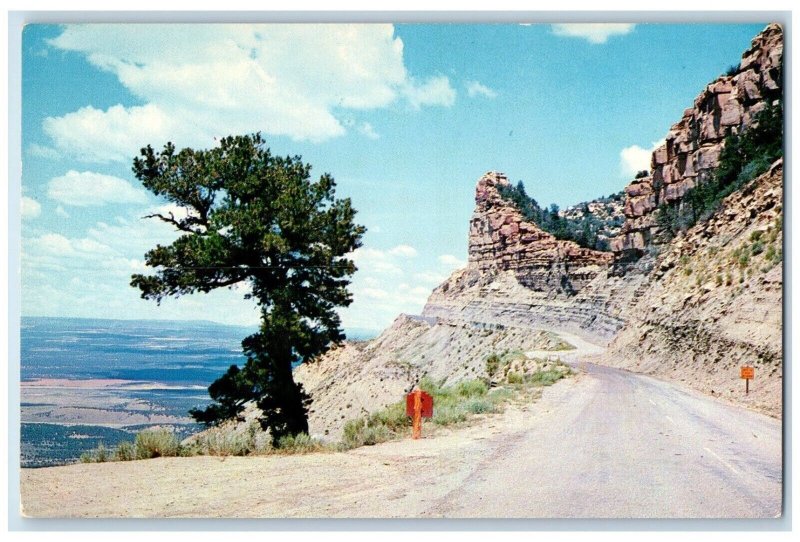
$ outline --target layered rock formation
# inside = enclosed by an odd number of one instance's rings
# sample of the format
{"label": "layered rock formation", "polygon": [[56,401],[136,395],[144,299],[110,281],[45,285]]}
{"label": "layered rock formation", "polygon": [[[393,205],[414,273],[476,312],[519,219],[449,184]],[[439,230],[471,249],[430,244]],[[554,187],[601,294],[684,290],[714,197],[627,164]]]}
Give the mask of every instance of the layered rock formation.
{"label": "layered rock formation", "polygon": [[[775,163],[769,171],[726,199],[717,213],[706,222],[697,225],[669,244],[657,259],[649,279],[626,314],[627,324],[614,339],[602,361],[606,364],[677,380],[706,393],[725,397],[777,416],[781,414],[782,360],[782,200],[783,160]],[[749,395],[744,395],[743,384],[738,378],[741,365],[754,365],[757,374]]]}
{"label": "layered rock formation", "polygon": [[506,176],[497,172],[488,172],[479,179],[476,188],[476,207],[470,222],[468,250],[468,268],[481,273],[493,273],[512,270],[520,284],[539,292],[574,294],[578,292],[612,261],[612,254],[582,248],[574,242],[559,240],[532,223],[525,221],[515,206],[501,196],[498,190],[500,186],[510,186]]}
{"label": "layered rock formation", "polygon": [[744,53],[735,74],[722,76],[710,84],[696,97],[693,107],[686,109],[680,121],[672,126],[663,144],[652,153],[650,175],[636,179],[626,188],[625,221],[621,234],[610,243],[617,261],[631,261],[639,258],[649,245],[662,243],[656,223],[656,210],[662,202],[679,203],[691,188],[708,180],[719,163],[719,158],[726,136],[747,129],[756,114],[765,108],[767,103],[780,98],[782,91],[783,32],[779,25],[771,24],[752,40],[751,47]]}

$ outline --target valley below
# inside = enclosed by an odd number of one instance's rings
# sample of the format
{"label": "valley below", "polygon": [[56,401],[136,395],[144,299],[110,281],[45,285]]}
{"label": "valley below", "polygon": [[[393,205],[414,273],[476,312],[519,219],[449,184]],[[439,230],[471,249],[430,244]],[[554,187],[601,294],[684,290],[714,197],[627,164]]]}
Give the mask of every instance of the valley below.
{"label": "valley below", "polygon": [[119,463],[85,464],[21,471],[23,513],[29,517],[169,517],[436,518],[772,518],[780,515],[782,504],[781,421],[652,377],[586,362],[604,349],[574,336],[564,336],[578,347],[565,358],[576,374],[545,389],[537,401],[510,404],[499,414],[479,416],[473,423],[439,430],[417,441],[406,439],[343,452],[285,456],[163,458]]}

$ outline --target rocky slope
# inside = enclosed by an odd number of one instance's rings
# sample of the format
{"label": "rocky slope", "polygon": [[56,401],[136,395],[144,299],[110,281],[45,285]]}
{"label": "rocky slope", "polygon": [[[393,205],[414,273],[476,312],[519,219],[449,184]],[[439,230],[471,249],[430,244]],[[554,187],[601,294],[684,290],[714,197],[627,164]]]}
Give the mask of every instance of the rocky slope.
{"label": "rocky slope", "polygon": [[625,222],[620,235],[610,243],[617,261],[635,260],[643,255],[648,246],[661,243],[655,218],[658,206],[663,202],[679,203],[688,190],[709,178],[718,164],[725,137],[746,130],[755,115],[765,107],[766,103],[781,97],[782,89],[783,34],[780,25],[772,24],[754,38],[750,48],[744,54],[734,74],[721,76],[707,86],[696,98],[692,107],[685,110],[681,119],[670,129],[663,144],[653,152],[649,176],[634,180],[626,189]]}
{"label": "rocky slope", "polygon": [[311,434],[323,438],[337,440],[346,421],[383,408],[402,399],[424,375],[446,384],[487,376],[486,359],[489,355],[518,350],[523,351],[538,350],[550,351],[556,356],[570,346],[551,333],[523,328],[506,327],[497,323],[485,325],[473,322],[450,322],[416,316],[401,315],[377,339],[365,342],[349,342],[312,362],[301,365],[295,370],[295,377],[311,394],[314,400],[309,416]]}
{"label": "rocky slope", "polygon": [[[777,416],[781,414],[782,366],[782,202],[783,164],[781,159],[769,171],[726,199],[722,206],[708,222],[697,225],[671,243],[657,259],[647,284],[627,315],[627,324],[615,338],[601,361],[606,364],[677,380],[706,393],[725,397]],[[741,365],[754,365],[756,376],[748,396],[744,396],[744,383],[738,379]]]}

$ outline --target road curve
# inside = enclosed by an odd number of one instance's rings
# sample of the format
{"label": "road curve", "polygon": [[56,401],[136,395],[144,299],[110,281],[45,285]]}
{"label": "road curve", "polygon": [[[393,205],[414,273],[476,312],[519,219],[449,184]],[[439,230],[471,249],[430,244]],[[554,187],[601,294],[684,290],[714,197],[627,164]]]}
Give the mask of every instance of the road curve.
{"label": "road curve", "polygon": [[582,372],[581,383],[568,394],[550,394],[543,399],[536,423],[512,437],[477,466],[471,476],[434,506],[430,515],[448,517],[629,518],[774,518],[781,513],[782,485],[781,421],[685,390],[653,378],[603,366],[575,362]]}
{"label": "road curve", "polygon": [[774,518],[781,512],[781,421],[646,376],[578,361],[590,346],[580,345],[572,359],[577,375],[543,390],[542,398],[530,404],[509,406],[503,413],[483,417],[470,426],[425,433],[423,440],[403,440],[336,453],[299,456],[166,458],[118,463],[86,464],[21,471],[21,492],[24,514],[30,517],[196,517],[417,518],[422,517],[473,518]]}

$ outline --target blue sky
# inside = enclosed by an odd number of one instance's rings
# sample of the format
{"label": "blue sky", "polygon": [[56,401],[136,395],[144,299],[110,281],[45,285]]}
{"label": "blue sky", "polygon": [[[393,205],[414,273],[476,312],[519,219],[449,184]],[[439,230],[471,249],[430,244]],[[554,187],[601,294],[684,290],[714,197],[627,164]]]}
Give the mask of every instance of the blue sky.
{"label": "blue sky", "polygon": [[26,26],[23,37],[22,151],[22,314],[114,318],[205,319],[234,324],[254,324],[258,313],[240,289],[165,301],[161,306],[140,299],[129,283],[131,273],[143,271],[143,252],[176,236],[166,225],[140,217],[166,204],[139,187],[129,168],[138,148],[173,141],[179,146],[211,147],[216,136],[261,131],[275,154],[299,154],[314,167],[313,174],[331,173],[338,182],[337,195],[351,197],[368,232],[355,258],[359,267],[352,286],[355,302],[342,313],[345,327],[382,329],[400,312],[419,313],[430,290],[466,261],[467,233],[476,180],[487,170],[502,170],[514,181],[521,179],[538,202],[565,206],[618,191],[649,161],[649,152],[704,86],[735,63],[764,24],[477,25],[288,25],[284,26],[146,25]]}

